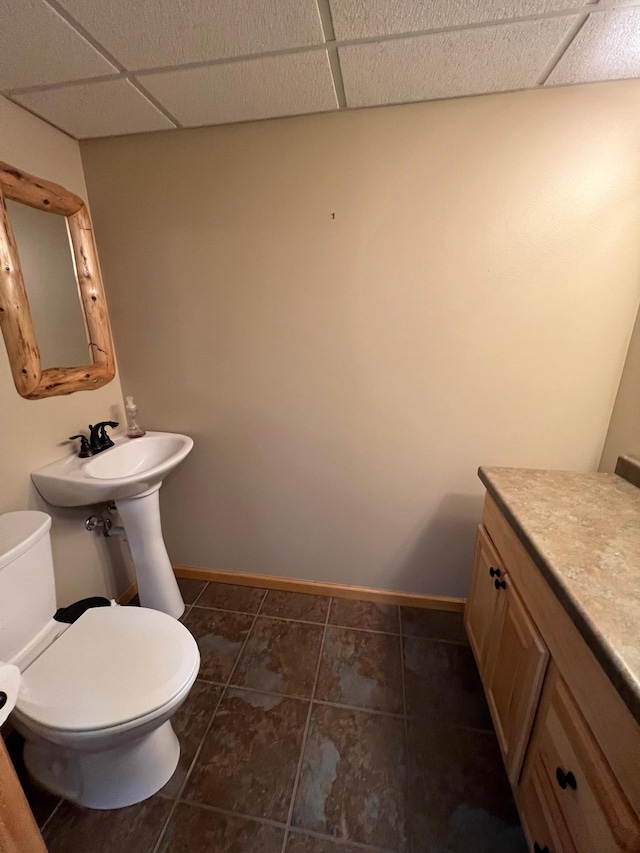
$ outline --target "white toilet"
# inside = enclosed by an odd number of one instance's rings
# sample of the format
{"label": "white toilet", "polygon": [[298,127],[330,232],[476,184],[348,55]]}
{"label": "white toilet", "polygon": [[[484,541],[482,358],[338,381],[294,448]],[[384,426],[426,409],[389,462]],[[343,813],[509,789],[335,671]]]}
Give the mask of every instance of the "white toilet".
{"label": "white toilet", "polygon": [[192,635],[180,622],[160,611],[134,607],[107,606],[88,609],[71,625],[52,619],[56,608],[53,563],[49,533],[51,518],[43,512],[21,511],[0,515],[0,660],[17,665],[21,673],[20,691],[11,719],[16,729],[25,737],[25,763],[31,775],[46,789],[78,804],[95,809],[119,808],[144,800],[160,789],[171,777],[177,765],[180,748],[169,719],[185,700],[198,674],[200,660],[197,645]]}

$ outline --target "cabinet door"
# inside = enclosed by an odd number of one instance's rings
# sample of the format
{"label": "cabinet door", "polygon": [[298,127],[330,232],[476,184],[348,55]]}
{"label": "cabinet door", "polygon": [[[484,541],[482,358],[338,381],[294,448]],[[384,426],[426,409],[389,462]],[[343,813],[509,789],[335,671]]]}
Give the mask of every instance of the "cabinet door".
{"label": "cabinet door", "polygon": [[[536,815],[535,802],[543,801],[548,837],[559,839],[561,853],[567,850],[585,853],[635,853],[640,850],[640,822],[628,802],[566,684],[552,662],[546,680],[517,798],[527,822],[531,803],[535,804],[531,815]],[[532,835],[541,830],[538,826],[528,828]],[[547,841],[550,853],[556,853],[555,847]]]}
{"label": "cabinet door", "polygon": [[483,525],[479,525],[471,581],[465,608],[464,621],[467,633],[483,682],[492,651],[492,644],[495,640],[494,624],[495,612],[499,599],[495,585],[495,580],[501,580],[505,573],[501,560]]}
{"label": "cabinet door", "polygon": [[567,828],[562,817],[558,812],[554,799],[549,800],[545,787],[545,778],[540,776],[536,767],[532,767],[527,777],[526,784],[519,792],[518,805],[522,823],[531,850],[535,853],[579,853],[573,845]]}
{"label": "cabinet door", "polygon": [[487,663],[485,678],[485,690],[509,778],[513,785],[517,782],[531,731],[549,657],[549,652],[515,588],[508,572],[500,581],[497,591],[499,600],[495,609],[493,630],[496,636],[492,654]]}

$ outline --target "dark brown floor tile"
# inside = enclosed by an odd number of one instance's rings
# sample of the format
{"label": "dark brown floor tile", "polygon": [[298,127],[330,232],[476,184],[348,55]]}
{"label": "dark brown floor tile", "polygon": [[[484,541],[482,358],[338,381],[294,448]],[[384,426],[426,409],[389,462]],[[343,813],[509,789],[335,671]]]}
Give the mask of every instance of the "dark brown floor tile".
{"label": "dark brown floor tile", "polygon": [[275,590],[270,590],[267,594],[260,615],[321,623],[325,622],[330,599],[325,596],[321,596]]}
{"label": "dark brown floor tile", "polygon": [[320,838],[299,832],[292,832],[289,837],[286,849],[286,853],[366,853],[366,848],[336,841],[328,838]]}
{"label": "dark brown floor tile", "polygon": [[382,604],[372,602],[333,598],[331,605],[329,623],[334,625],[395,633],[399,632],[398,606]]}
{"label": "dark brown floor tile", "polygon": [[463,622],[463,612],[458,612],[420,608],[401,607],[402,630],[404,635],[420,636],[424,638],[445,640],[463,643],[467,643],[467,637]]}
{"label": "dark brown floor tile", "polygon": [[44,837],[49,853],[76,853],[122,853],[129,850],[138,853],[151,853],[159,837],[172,805],[170,800],[153,797],[141,803],[125,808],[114,810],[85,809],[64,801],[48,825]]}
{"label": "dark brown floor tile", "polygon": [[297,827],[356,842],[401,851],[407,849],[404,834],[404,816],[406,781],[404,738],[404,721],[397,718],[315,704],[304,756],[301,775],[294,809],[293,824]]}
{"label": "dark brown floor tile", "polygon": [[195,579],[187,578],[177,578],[177,583],[184,601],[188,605],[193,604],[208,582]]}
{"label": "dark brown floor tile", "polygon": [[328,627],[326,636],[315,699],[394,713],[403,713],[400,637],[336,627]]}
{"label": "dark brown floor tile", "polygon": [[29,775],[23,760],[23,752],[24,740],[21,735],[14,731],[7,738],[5,742],[6,747],[24,791],[25,795],[39,827],[41,827],[49,817],[58,803],[60,798],[42,789]]}
{"label": "dark brown floor tile", "polygon": [[323,631],[323,626],[297,622],[290,622],[259,616],[248,640],[232,680],[234,684],[264,691],[282,693],[311,699]]}
{"label": "dark brown floor tile", "polygon": [[527,847],[520,825],[498,746],[494,734],[457,729],[441,729],[414,719],[409,726],[409,759],[410,795],[408,815],[408,825],[415,853],[430,853],[443,850],[462,853],[526,853]]}
{"label": "dark brown floor tile", "polygon": [[183,795],[184,799],[250,815],[283,822],[287,818],[308,710],[308,702],[247,691],[227,690]]}
{"label": "dark brown floor tile", "polygon": [[214,713],[223,688],[219,686],[196,680],[185,702],[171,720],[175,732],[180,742],[180,756],[178,765],[172,777],[161,790],[158,795],[173,798],[177,797],[209,723]]}
{"label": "dark brown floor tile", "polygon": [[189,804],[179,803],[159,847],[158,853],[280,853],[283,844],[284,830],[276,827],[236,816],[227,815]]}
{"label": "dark brown floor tile", "polygon": [[199,677],[214,681],[226,681],[231,673],[234,664],[242,648],[243,643],[253,622],[253,617],[249,615],[215,611],[193,606],[185,620],[185,625],[192,633],[197,641],[201,657]]}
{"label": "dark brown floor tile", "polygon": [[265,590],[253,587],[213,582],[210,582],[198,601],[198,606],[256,614],[265,595]]}
{"label": "dark brown floor tile", "polygon": [[404,647],[404,670],[407,714],[430,720],[435,724],[441,723],[491,729],[491,721],[482,686],[471,650],[468,646],[413,637],[405,637],[403,641]]}

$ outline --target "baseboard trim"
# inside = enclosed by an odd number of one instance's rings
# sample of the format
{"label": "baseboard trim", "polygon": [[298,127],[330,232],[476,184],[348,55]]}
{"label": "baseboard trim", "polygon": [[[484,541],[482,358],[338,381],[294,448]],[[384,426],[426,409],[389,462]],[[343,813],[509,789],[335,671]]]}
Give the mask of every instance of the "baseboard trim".
{"label": "baseboard trim", "polygon": [[274,576],[200,568],[174,564],[174,571],[177,577],[259,587],[263,588],[319,595],[325,595],[338,598],[355,599],[429,609],[453,611],[460,612],[464,610],[465,599],[450,597],[398,592],[394,591]]}
{"label": "baseboard trim", "polygon": [[137,585],[137,581],[134,579],[120,595],[116,597],[116,602],[121,605],[126,605],[134,598],[137,593],[138,589]]}

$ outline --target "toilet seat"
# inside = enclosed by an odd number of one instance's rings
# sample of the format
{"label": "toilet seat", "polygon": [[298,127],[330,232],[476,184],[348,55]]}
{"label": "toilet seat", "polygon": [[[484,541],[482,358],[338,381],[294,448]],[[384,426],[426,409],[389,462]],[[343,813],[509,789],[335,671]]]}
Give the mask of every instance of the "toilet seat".
{"label": "toilet seat", "polygon": [[199,652],[194,638],[181,623],[164,613],[152,609],[116,606],[88,610],[62,634],[23,672],[20,695],[15,709],[17,717],[35,724],[37,728],[86,734],[125,729],[155,717],[187,694],[197,674],[199,663]]}

